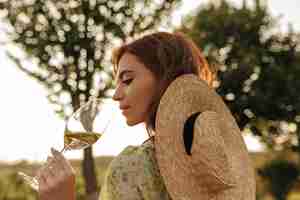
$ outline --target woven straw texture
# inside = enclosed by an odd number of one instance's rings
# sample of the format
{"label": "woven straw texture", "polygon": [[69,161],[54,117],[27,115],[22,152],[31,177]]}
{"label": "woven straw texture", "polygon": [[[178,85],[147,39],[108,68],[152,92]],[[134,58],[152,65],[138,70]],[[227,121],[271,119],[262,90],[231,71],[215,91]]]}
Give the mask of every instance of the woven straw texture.
{"label": "woven straw texture", "polygon": [[[155,152],[160,172],[164,180],[167,189],[170,195],[173,200],[255,200],[255,183],[254,170],[248,154],[247,149],[239,129],[232,115],[220,96],[203,81],[191,74],[181,76],[172,82],[162,97],[160,103],[157,114],[156,123],[155,148]],[[193,139],[191,151],[191,155],[187,154],[184,146],[183,131],[186,120],[193,114],[200,112],[195,121],[193,134]]]}

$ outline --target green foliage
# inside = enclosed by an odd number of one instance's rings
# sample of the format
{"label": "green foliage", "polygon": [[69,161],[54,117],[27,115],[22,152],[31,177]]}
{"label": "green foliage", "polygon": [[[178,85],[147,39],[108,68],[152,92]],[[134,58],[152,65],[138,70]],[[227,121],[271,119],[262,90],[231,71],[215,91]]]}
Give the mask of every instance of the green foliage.
{"label": "green foliage", "polygon": [[22,178],[17,175],[17,171],[23,170],[27,172],[29,168],[34,169],[36,169],[35,168],[34,164],[29,167],[28,163],[22,161],[14,165],[9,165],[0,163],[0,171],[1,169],[0,178],[0,199],[3,200],[33,200],[37,199],[37,195],[36,194],[22,179]]}
{"label": "green foliage", "polygon": [[[22,161],[18,163],[9,165],[0,163],[0,200],[36,200],[37,196],[36,192],[31,189],[29,185],[26,184],[22,178],[17,175],[17,171],[23,171],[29,174],[37,170],[42,165],[32,163],[22,162]],[[76,189],[77,195],[76,193],[77,200],[82,200],[86,199],[85,189],[84,184],[84,180],[80,168],[80,161],[74,160],[70,162],[74,168],[76,172]],[[97,168],[97,179],[101,186],[102,182],[103,183],[106,170],[113,157],[99,157],[95,160]],[[100,191],[101,187],[97,190]]]}
{"label": "green foliage", "polygon": [[[300,78],[300,54],[299,50],[300,46],[300,38],[299,33],[294,32],[292,28],[285,34],[279,32],[274,28],[278,28],[276,19],[269,14],[267,7],[262,4],[260,0],[256,0],[253,7],[247,6],[246,0],[241,8],[236,7],[224,0],[221,0],[219,5],[212,3],[204,4],[194,13],[186,17],[183,29],[192,38],[203,51],[212,65],[219,69],[219,86],[217,90],[230,108],[241,129],[250,128],[254,134],[261,136],[264,141],[272,146],[277,142],[276,138],[280,135],[288,135],[289,138],[286,146],[294,148],[299,139],[300,131],[295,135],[297,129],[287,130],[283,128],[282,124],[292,123],[295,125],[300,123]],[[295,150],[299,150],[298,145]]]}
{"label": "green foliage", "polygon": [[33,192],[31,188],[18,177],[16,172],[8,171],[5,173],[1,172],[0,181],[0,199],[3,200],[33,200],[37,199],[37,195]]}
{"label": "green foliage", "polygon": [[[113,84],[113,75],[110,60],[110,56],[112,48],[124,41],[148,31],[154,30],[163,21],[169,21],[167,17],[180,0],[170,0],[154,1],[144,0],[140,1],[126,0],[110,0],[106,1],[98,0],[30,0],[26,1],[14,0],[5,0],[0,2],[0,11],[7,15],[1,20],[12,27],[12,31],[8,32],[11,42],[16,44],[24,50],[26,54],[26,58],[21,58],[11,52],[9,52],[12,59],[17,63],[19,68],[31,77],[34,78],[47,88],[49,101],[54,104],[54,108],[59,116],[66,117],[83,102],[87,100],[91,95],[103,98],[110,97]],[[23,60],[35,61],[36,67],[26,65]]]}
{"label": "green foliage", "polygon": [[291,162],[284,160],[272,160],[263,167],[263,168],[258,170],[259,175],[269,180],[269,189],[270,191],[277,200],[286,200],[287,196],[293,185],[296,181],[298,178],[299,174],[299,170],[297,167],[297,165]]}

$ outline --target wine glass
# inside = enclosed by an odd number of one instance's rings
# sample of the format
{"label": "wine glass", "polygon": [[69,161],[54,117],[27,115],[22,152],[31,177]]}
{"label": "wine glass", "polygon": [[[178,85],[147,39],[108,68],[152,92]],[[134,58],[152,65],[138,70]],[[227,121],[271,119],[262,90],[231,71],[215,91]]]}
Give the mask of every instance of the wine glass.
{"label": "wine glass", "polygon": [[[64,137],[64,146],[60,152],[62,153],[69,150],[77,150],[86,148],[90,146],[96,142],[106,131],[108,126],[113,119],[115,111],[109,110],[105,105],[104,101],[96,97],[92,97],[83,105],[71,115],[68,119],[65,124]],[[17,172],[33,189],[37,191],[39,185],[36,177],[30,176],[22,172]],[[46,165],[42,167],[49,167]]]}

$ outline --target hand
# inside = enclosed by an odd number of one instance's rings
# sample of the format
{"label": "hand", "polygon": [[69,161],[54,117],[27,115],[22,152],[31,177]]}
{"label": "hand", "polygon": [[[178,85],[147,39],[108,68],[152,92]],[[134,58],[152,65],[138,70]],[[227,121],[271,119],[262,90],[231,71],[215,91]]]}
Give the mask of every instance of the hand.
{"label": "hand", "polygon": [[63,155],[55,149],[51,148],[51,152],[54,157],[48,157],[46,166],[39,171],[37,176],[39,184],[39,188],[38,193],[40,200],[75,200],[75,173],[72,167],[69,162],[65,159]]}

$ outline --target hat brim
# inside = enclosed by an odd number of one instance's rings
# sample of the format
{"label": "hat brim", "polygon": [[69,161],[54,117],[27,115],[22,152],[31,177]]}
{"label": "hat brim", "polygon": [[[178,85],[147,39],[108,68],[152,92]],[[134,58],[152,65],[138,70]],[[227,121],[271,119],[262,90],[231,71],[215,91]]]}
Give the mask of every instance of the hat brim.
{"label": "hat brim", "polygon": [[[238,134],[239,145],[243,154],[247,151],[245,145],[243,144],[239,130],[230,112],[219,95],[203,81],[193,74],[188,75],[183,75],[179,77],[171,83],[161,98],[156,117],[155,153],[160,172],[164,180],[167,189],[173,199],[182,199],[195,200],[200,198],[209,199],[214,191],[226,189],[235,186],[237,177],[232,174],[233,167],[231,165],[232,162],[223,139],[227,132],[233,133],[234,137]],[[194,113],[199,113],[199,117],[196,117],[194,131],[194,140],[192,143],[191,156],[187,152],[183,134],[186,122]],[[220,125],[224,129],[221,134]],[[201,174],[200,178],[197,174]]]}

